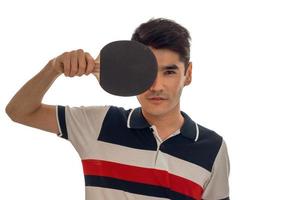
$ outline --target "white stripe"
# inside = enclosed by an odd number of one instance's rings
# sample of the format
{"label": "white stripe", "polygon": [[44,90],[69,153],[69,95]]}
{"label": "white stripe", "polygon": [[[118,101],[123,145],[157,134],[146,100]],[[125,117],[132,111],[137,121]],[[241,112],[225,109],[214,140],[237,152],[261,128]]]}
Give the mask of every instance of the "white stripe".
{"label": "white stripe", "polygon": [[127,123],[127,127],[130,128],[132,128],[130,126],[130,122],[131,116],[134,110],[135,109],[132,109],[128,117]]}
{"label": "white stripe", "polygon": [[104,120],[107,113],[110,107],[111,106],[85,106],[75,107],[65,106],[65,121],[68,134],[68,139],[73,145],[78,152],[80,152],[88,146],[97,140]]}
{"label": "white stripe", "polygon": [[196,136],[195,141],[197,141],[199,136],[199,129],[197,123],[195,123],[196,129]]}
{"label": "white stripe", "polygon": [[156,164],[155,168],[168,171],[170,173],[184,178],[192,181],[202,186],[202,188],[204,184],[209,178],[211,173],[205,169],[195,164],[189,162],[170,155],[162,152],[160,151],[158,155]]}
{"label": "white stripe", "polygon": [[61,137],[62,136],[62,132],[60,126],[58,115],[58,104],[56,107],[56,117],[57,125],[59,129],[59,132],[57,136]]}
{"label": "white stripe", "polygon": [[167,171],[172,174],[180,176],[190,180],[202,186],[202,188],[204,184],[208,179],[211,173],[207,170],[197,165],[162,152],[161,151],[155,152],[157,151],[144,150],[132,148],[100,141],[93,144],[87,146],[92,148],[83,150],[80,155],[81,159],[93,159],[102,160],[124,164],[139,167],[163,170]]}

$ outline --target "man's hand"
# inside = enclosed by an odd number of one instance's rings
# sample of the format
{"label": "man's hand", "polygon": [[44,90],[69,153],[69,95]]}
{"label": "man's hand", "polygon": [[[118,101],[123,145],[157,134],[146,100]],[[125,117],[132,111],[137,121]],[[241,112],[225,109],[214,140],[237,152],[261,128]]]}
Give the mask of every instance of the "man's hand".
{"label": "man's hand", "polygon": [[51,61],[52,65],[56,71],[60,74],[65,73],[63,74],[67,77],[82,76],[83,74],[87,75],[91,74],[95,75],[99,82],[100,68],[100,63],[99,56],[95,61],[93,58],[88,52],[84,52],[82,49],[78,49],[70,52],[65,52]]}

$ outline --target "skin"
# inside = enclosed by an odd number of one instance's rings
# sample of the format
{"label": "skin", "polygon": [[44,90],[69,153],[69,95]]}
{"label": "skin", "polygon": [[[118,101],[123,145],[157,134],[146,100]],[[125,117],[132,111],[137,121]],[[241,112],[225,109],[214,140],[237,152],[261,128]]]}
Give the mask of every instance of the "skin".
{"label": "skin", "polygon": [[[189,63],[188,68],[186,74],[184,74],[185,67],[184,66],[184,62],[180,61],[179,54],[173,51],[166,49],[155,49],[150,47],[156,58],[158,63],[158,73],[155,81],[149,89],[136,97],[141,105],[143,115],[149,123],[156,126],[158,133],[162,139],[166,138],[180,128],[184,124],[184,119],[180,112],[180,99],[182,92],[183,88],[191,83],[192,77],[192,63]],[[163,100],[157,101],[148,99],[154,97],[152,96],[165,98]],[[166,66],[174,66],[175,64],[178,68],[174,69],[170,68],[166,68]]]}
{"label": "skin", "polygon": [[[184,74],[184,63],[179,58],[179,54],[167,49],[155,49],[150,47],[156,57],[159,67],[156,79],[152,86],[145,92],[137,96],[142,108],[143,115],[151,125],[155,125],[159,135],[163,140],[180,128],[184,124],[184,119],[180,112],[180,98],[183,88],[191,83],[192,73],[192,65],[190,62],[186,74]],[[38,113],[48,112],[49,107],[41,102],[44,95],[57,77],[63,74],[67,77],[79,76],[93,74],[99,81],[100,61],[99,56],[94,60],[90,54],[80,49],[69,52],[65,52],[57,57],[49,61],[42,71],[25,84],[12,99],[6,107],[6,111],[11,118],[21,123],[31,126],[35,123],[35,127],[39,127],[54,133],[58,133],[57,127],[47,126],[43,122],[35,121],[28,122],[28,117],[39,110],[42,110]],[[165,98],[161,101],[149,100],[153,96]],[[165,69],[165,66],[175,66],[179,67],[176,69]],[[55,109],[52,105],[52,111]]]}
{"label": "skin", "polygon": [[[180,129],[184,122],[184,119],[180,112],[180,99],[183,88],[191,83],[192,77],[192,63],[189,63],[186,74],[183,73],[185,69],[184,64],[180,59],[179,54],[168,49],[156,49],[149,46],[156,58],[158,63],[158,71],[156,79],[151,87],[145,92],[136,97],[141,105],[143,114],[146,119],[151,125],[155,125],[162,140],[168,137],[177,130]],[[93,73],[99,81],[99,72],[100,54],[94,61],[90,55],[82,50],[80,49],[76,51],[66,52],[54,60],[54,65],[57,70],[69,77],[87,75]],[[160,97],[165,99],[160,101],[150,100],[153,97]],[[172,67],[165,68],[170,65]]]}

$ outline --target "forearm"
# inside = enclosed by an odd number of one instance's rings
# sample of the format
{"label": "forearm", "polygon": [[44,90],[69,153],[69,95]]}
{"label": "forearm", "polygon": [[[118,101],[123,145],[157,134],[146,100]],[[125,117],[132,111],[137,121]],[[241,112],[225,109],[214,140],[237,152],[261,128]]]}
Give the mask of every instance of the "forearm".
{"label": "forearm", "polygon": [[14,117],[23,116],[31,113],[40,107],[43,98],[45,94],[50,87],[56,79],[61,73],[55,70],[51,64],[52,64],[50,60],[47,65],[37,74],[24,85],[14,96],[7,105],[6,110],[7,114],[12,118]]}

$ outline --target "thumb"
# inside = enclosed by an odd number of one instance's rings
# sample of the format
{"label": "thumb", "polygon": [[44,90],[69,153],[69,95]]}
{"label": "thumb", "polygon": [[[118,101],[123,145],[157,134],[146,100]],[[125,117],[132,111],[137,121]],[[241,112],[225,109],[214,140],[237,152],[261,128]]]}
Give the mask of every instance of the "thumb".
{"label": "thumb", "polygon": [[99,82],[100,80],[100,60],[95,60],[95,66],[93,71],[92,74],[96,77]]}

